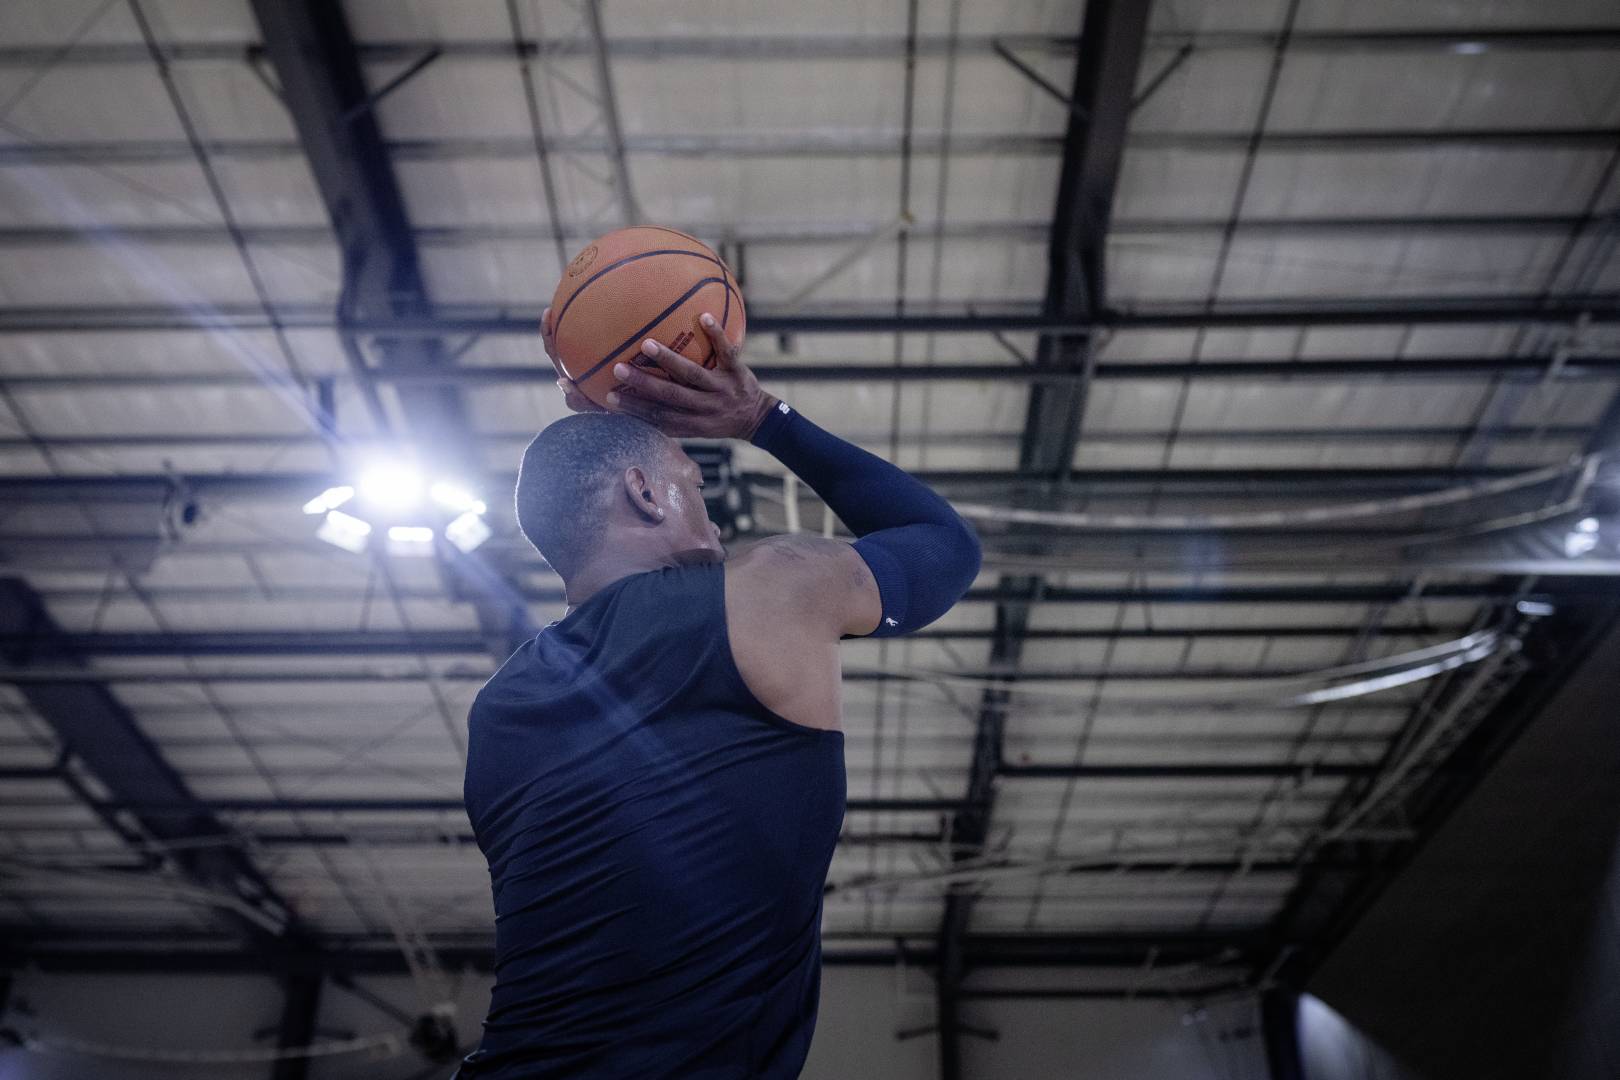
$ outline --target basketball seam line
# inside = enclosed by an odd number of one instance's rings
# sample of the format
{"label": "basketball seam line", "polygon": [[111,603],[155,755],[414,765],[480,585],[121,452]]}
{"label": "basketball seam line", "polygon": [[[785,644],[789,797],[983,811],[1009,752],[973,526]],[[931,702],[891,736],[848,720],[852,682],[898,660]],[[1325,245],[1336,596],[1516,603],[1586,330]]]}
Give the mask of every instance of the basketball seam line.
{"label": "basketball seam line", "polygon": [[583,282],[569,297],[565,302],[554,323],[552,333],[555,335],[560,334],[562,320],[575,299],[600,277],[630,262],[659,255],[686,255],[710,262],[721,267],[724,272],[727,268],[718,258],[680,249],[657,249],[628,256],[602,268]]}
{"label": "basketball seam line", "polygon": [[636,332],[599,362],[572,381],[582,383],[589,379],[601,369],[667,317],[706,285],[717,283],[730,290],[723,277],[709,277],[701,279],[660,313]]}

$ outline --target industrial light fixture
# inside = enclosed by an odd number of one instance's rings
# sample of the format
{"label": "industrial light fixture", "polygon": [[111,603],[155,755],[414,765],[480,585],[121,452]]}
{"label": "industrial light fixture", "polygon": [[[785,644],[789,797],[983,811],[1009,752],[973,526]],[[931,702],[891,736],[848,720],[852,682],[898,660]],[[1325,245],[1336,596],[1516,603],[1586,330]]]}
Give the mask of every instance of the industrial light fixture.
{"label": "industrial light fixture", "polygon": [[1565,537],[1563,543],[1564,554],[1571,559],[1577,558],[1590,552],[1598,546],[1599,538],[1595,533],[1578,531],[1569,532]]}
{"label": "industrial light fixture", "polygon": [[389,553],[396,556],[415,557],[429,557],[433,551],[434,531],[431,527],[415,525],[393,525],[387,529],[387,545]]}
{"label": "industrial light fixture", "polygon": [[369,523],[339,510],[328,511],[316,533],[317,537],[340,548],[359,554],[365,552],[372,527]]}
{"label": "industrial light fixture", "polygon": [[330,486],[301,505],[304,514],[324,516],[315,536],[352,553],[365,553],[374,532],[381,533],[390,555],[409,557],[432,556],[439,535],[462,552],[470,553],[489,539],[493,531],[483,518],[488,506],[466,485],[446,478],[429,481],[413,464],[397,461],[374,461],[363,468],[354,483]]}
{"label": "industrial light fixture", "polygon": [[319,495],[305,503],[302,508],[303,512],[308,515],[319,515],[342,506],[354,497],[355,489],[349,485],[340,485],[328,488]]}
{"label": "industrial light fixture", "polygon": [[429,496],[442,507],[456,513],[470,512],[479,515],[485,513],[487,508],[484,502],[474,496],[463,487],[447,481],[435,481],[429,489]]}
{"label": "industrial light fixture", "polygon": [[362,501],[381,509],[393,511],[410,511],[421,504],[423,492],[423,482],[420,472],[408,465],[397,463],[377,463],[367,468],[359,478],[358,490]]}
{"label": "industrial light fixture", "polygon": [[444,534],[446,539],[463,553],[470,553],[484,543],[492,535],[492,531],[481,516],[484,504],[478,503],[479,510],[469,509],[453,520],[445,527]]}

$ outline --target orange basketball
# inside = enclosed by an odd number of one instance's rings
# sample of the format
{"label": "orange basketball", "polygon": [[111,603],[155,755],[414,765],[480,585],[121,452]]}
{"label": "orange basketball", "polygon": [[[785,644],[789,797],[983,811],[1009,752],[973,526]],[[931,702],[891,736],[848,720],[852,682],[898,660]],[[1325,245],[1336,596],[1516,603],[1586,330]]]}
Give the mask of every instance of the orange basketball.
{"label": "orange basketball", "polygon": [[688,234],[657,226],[636,226],[610,232],[585,247],[570,262],[552,300],[550,316],[556,352],[565,371],[591,400],[603,405],[606,394],[620,385],[612,370],[616,361],[637,365],[665,378],[663,370],[641,352],[642,342],[650,337],[701,365],[712,368],[717,362],[716,352],[698,320],[705,311],[717,318],[731,342],[741,345],[746,323],[743,301],[732,272],[710,248]]}

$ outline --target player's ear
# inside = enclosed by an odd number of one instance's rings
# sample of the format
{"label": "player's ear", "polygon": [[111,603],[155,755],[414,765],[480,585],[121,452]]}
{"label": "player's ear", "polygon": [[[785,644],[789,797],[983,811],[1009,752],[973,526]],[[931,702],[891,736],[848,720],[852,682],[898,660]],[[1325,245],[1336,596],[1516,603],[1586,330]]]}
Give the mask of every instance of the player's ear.
{"label": "player's ear", "polygon": [[638,466],[631,466],[625,470],[623,477],[624,488],[634,510],[649,523],[659,523],[665,519],[665,509],[659,502],[648,473]]}

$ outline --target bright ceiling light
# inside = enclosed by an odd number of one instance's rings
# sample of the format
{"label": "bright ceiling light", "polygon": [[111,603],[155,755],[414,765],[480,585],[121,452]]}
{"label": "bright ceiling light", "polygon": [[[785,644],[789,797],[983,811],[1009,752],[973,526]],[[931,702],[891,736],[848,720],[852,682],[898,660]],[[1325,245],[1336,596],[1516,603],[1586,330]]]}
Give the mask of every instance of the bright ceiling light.
{"label": "bright ceiling light", "polygon": [[1575,526],[1575,531],[1584,534],[1593,534],[1599,532],[1599,521],[1594,517],[1588,516],[1577,522]]}
{"label": "bright ceiling light", "polygon": [[1452,44],[1451,52],[1462,55],[1479,55],[1487,52],[1487,44],[1477,41],[1465,41]]}
{"label": "bright ceiling light", "polygon": [[469,510],[449,523],[445,528],[444,533],[447,540],[464,553],[470,553],[490,538],[493,532],[477,511]]}
{"label": "bright ceiling light", "polygon": [[410,557],[431,556],[433,552],[434,530],[426,526],[396,525],[390,527],[387,532],[389,554]]}
{"label": "bright ceiling light", "polygon": [[1573,559],[1586,554],[1595,549],[1598,543],[1598,537],[1593,533],[1577,531],[1571,531],[1564,539],[1563,547],[1566,557]]}
{"label": "bright ceiling light", "polygon": [[345,550],[358,554],[363,553],[366,549],[372,528],[369,523],[338,510],[330,510],[316,533],[318,538]]}
{"label": "bright ceiling light", "polygon": [[368,468],[360,477],[358,486],[359,494],[365,501],[386,509],[399,511],[412,509],[420,504],[423,494],[423,480],[418,471],[407,465],[396,463],[382,463]]}
{"label": "bright ceiling light", "polygon": [[354,497],[355,489],[347,484],[328,488],[320,494],[303,505],[302,512],[308,515],[319,515],[338,508]]}
{"label": "bright ceiling light", "polygon": [[432,499],[448,510],[458,513],[471,512],[475,514],[483,514],[487,508],[484,502],[459,485],[446,481],[436,481],[430,487],[429,494]]}

